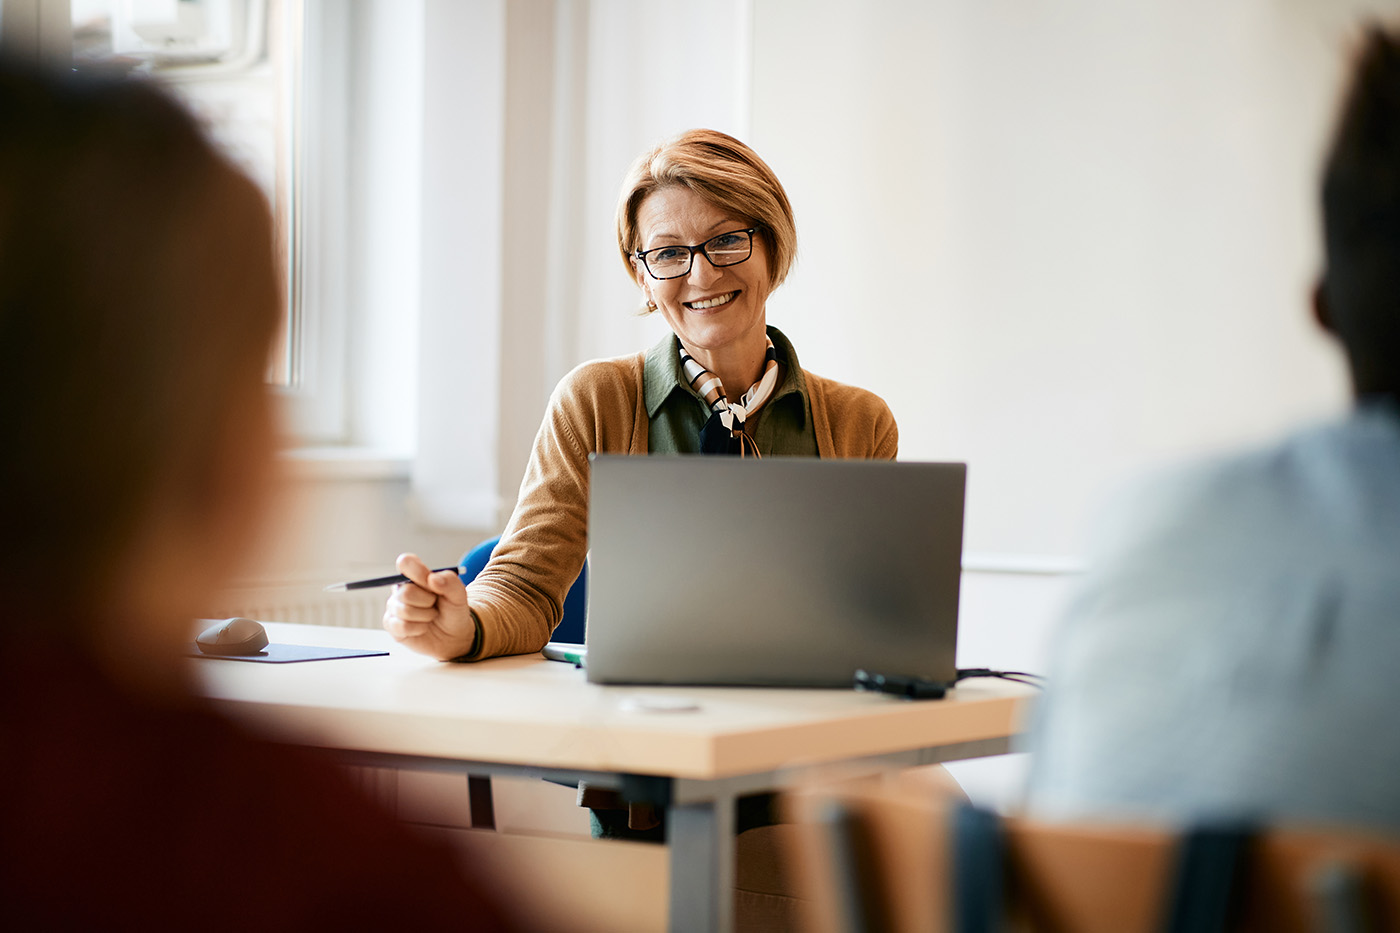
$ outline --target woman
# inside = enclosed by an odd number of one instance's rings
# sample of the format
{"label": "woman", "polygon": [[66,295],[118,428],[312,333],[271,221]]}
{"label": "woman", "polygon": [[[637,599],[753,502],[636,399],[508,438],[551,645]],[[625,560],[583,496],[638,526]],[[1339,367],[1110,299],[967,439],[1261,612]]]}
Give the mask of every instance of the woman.
{"label": "woman", "polygon": [[561,618],[563,598],[582,567],[587,546],[588,456],[592,453],[692,453],[894,459],[897,452],[897,426],[886,404],[872,393],[806,372],[786,336],[766,323],[766,299],[785,278],[795,257],[796,236],[791,205],[774,172],[746,144],[715,130],[691,130],[646,152],[633,164],[624,181],[617,212],[618,246],[629,276],[638,284],[648,312],[660,312],[674,333],[645,353],[583,364],[561,380],[551,399],[521,486],[517,506],[488,565],[468,588],[450,570],[434,574],[414,554],[401,555],[397,568],[414,582],[397,588],[385,607],[384,626],[401,644],[441,659],[469,660],[541,650]]}
{"label": "woman", "polygon": [[0,472],[0,724],[0,897],[7,926],[16,929],[321,929],[392,925],[416,929],[512,929],[484,892],[461,876],[452,852],[420,840],[367,800],[321,758],[264,740],[214,714],[191,690],[191,664],[187,654],[194,624],[252,546],[271,488],[275,434],[272,401],[262,379],[281,312],[270,215],[256,187],[210,147],[191,117],[151,85],[12,73],[0,58],[0,392],[7,401]]}

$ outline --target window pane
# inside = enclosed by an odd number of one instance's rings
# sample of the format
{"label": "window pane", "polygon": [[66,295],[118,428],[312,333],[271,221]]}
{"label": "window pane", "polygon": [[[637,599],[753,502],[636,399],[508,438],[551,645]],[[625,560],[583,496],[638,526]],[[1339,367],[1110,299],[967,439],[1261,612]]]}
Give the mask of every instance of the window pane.
{"label": "window pane", "polygon": [[298,366],[295,335],[299,310],[294,280],[292,133],[295,76],[299,59],[299,0],[72,0],[73,58],[77,70],[148,74],[166,84],[204,123],[215,143],[260,186],[273,208],[286,290],[288,312],[285,326],[269,368],[269,380],[282,385],[294,384]]}

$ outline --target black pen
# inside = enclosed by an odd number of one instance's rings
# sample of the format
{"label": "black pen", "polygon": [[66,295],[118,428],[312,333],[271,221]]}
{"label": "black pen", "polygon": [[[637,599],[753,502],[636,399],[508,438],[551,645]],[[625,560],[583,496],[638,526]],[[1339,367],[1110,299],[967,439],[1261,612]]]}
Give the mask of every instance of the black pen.
{"label": "black pen", "polygon": [[[325,587],[325,591],[345,591],[380,587],[412,582],[408,577],[402,574],[393,575],[332,584]],[[435,573],[446,571],[461,572],[461,568],[455,566],[433,569],[429,573]]]}

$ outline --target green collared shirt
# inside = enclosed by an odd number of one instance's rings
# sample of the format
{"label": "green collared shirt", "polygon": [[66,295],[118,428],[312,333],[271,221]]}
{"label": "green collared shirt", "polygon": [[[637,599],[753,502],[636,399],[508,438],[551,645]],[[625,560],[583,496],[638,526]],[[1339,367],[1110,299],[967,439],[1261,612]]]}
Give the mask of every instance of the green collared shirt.
{"label": "green collared shirt", "polygon": [[[687,382],[679,356],[679,340],[672,334],[647,351],[644,369],[644,393],[649,425],[648,453],[691,454],[700,453],[700,431],[711,415],[709,407]],[[773,342],[778,361],[783,367],[783,379],[773,395],[747,423],[747,430],[763,456],[818,456],[818,449],[804,374],[791,343],[779,330],[769,325],[767,332]]]}

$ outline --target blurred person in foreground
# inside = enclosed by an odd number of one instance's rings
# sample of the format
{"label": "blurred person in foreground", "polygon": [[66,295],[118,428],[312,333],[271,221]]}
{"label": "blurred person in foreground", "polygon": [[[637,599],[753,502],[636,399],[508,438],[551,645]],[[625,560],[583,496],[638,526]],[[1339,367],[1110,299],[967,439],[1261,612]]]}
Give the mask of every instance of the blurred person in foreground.
{"label": "blurred person in foreground", "polygon": [[0,461],[0,575],[5,595],[0,623],[0,913],[13,928],[313,930],[327,928],[512,929],[492,900],[462,876],[451,851],[430,845],[363,798],[329,762],[309,751],[273,744],[218,716],[191,690],[194,664],[183,657],[198,617],[253,545],[273,483],[275,428],[265,369],[280,313],[270,214],[255,186],[214,151],[186,112],[149,84],[34,75],[0,61],[0,396],[6,400]]}
{"label": "blurred person in foreground", "polygon": [[1132,499],[1114,533],[1107,535],[1056,642],[1050,687],[1033,736],[1028,805],[1035,816],[1184,820],[1253,817],[1400,828],[1400,733],[1393,721],[1400,694],[1395,666],[1400,657],[1400,41],[1375,28],[1360,51],[1325,168],[1321,195],[1327,266],[1315,293],[1316,318],[1346,349],[1356,404],[1346,416],[1302,431],[1272,446],[1192,469]]}

